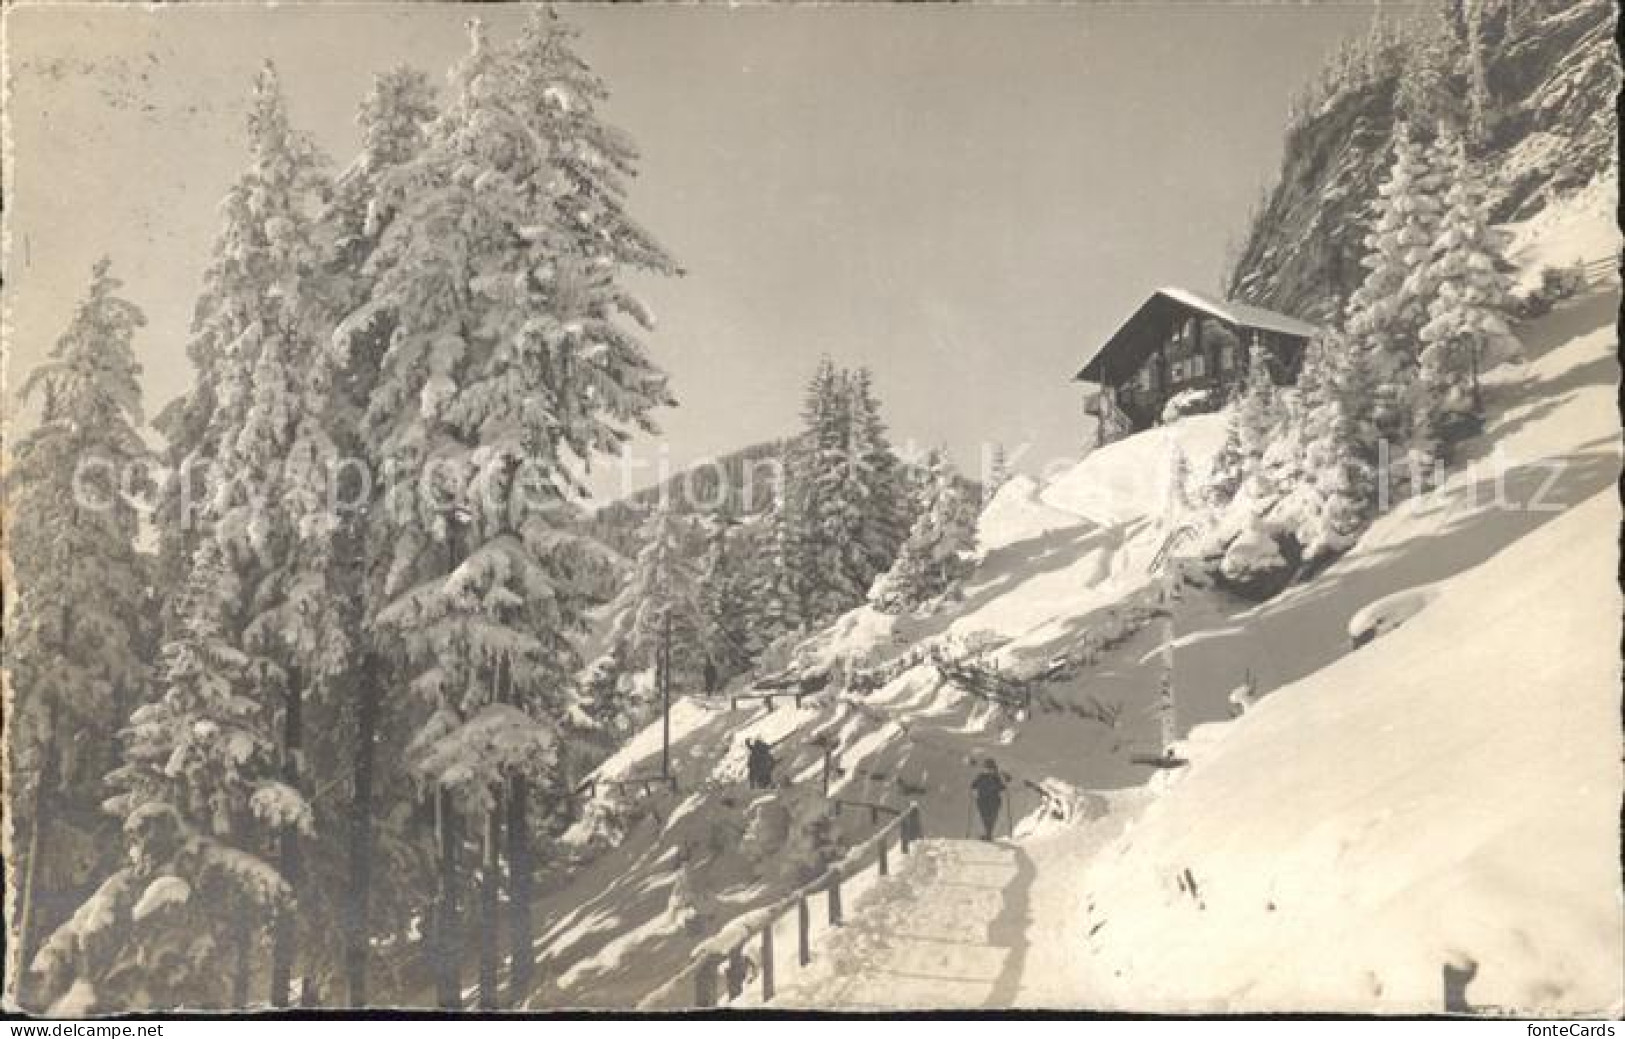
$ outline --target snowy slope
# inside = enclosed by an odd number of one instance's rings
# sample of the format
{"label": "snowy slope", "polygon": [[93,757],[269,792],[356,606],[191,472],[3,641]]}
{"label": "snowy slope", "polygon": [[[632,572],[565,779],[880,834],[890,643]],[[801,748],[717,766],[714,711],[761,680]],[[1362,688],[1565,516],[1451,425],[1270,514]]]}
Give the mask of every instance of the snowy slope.
{"label": "snowy slope", "polygon": [[1439,1010],[1441,964],[1464,956],[1479,963],[1471,998],[1524,1013],[1594,1013],[1620,1010],[1621,948],[1617,814],[1621,786],[1618,693],[1619,598],[1613,575],[1619,509],[1608,489],[1447,585],[1437,600],[1404,627],[1271,696],[1210,748],[1087,878],[1096,913],[1077,918],[1079,934],[1104,921],[1091,946],[1089,985],[1102,1005],[1187,1011],[1251,1007],[1407,1011]]}
{"label": "snowy slope", "polygon": [[1223,442],[1225,421],[1219,414],[1189,417],[1100,447],[1042,490],[1039,500],[1052,508],[1082,516],[1103,527],[1161,513],[1170,499],[1172,459],[1176,451],[1184,453],[1190,472],[1204,473]]}

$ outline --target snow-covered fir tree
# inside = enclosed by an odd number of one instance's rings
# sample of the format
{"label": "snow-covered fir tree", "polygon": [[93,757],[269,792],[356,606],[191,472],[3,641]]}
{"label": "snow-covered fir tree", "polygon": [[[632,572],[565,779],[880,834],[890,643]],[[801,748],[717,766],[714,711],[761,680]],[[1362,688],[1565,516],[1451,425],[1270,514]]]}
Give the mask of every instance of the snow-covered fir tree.
{"label": "snow-covered fir tree", "polygon": [[1490,226],[1482,176],[1468,158],[1461,139],[1446,136],[1440,141],[1441,164],[1450,171],[1444,212],[1428,258],[1429,281],[1435,292],[1428,306],[1428,319],[1418,332],[1422,345],[1418,375],[1428,391],[1428,401],[1433,408],[1432,422],[1441,435],[1452,438],[1476,427],[1484,415],[1479,380],[1485,368],[1517,356],[1519,346],[1507,323],[1512,304],[1510,279],[1502,272],[1506,262],[1498,233]]}
{"label": "snow-covered fir tree", "polygon": [[1291,530],[1301,550],[1304,563],[1313,565],[1349,549],[1370,518],[1374,503],[1373,443],[1358,421],[1358,401],[1365,391],[1358,369],[1365,357],[1349,349],[1346,339],[1336,332],[1325,332],[1308,346],[1298,386],[1301,399],[1293,438],[1300,452],[1299,476],[1278,509],[1278,519]]}
{"label": "snow-covered fir tree", "polygon": [[984,475],[982,500],[984,506],[994,498],[999,490],[1013,475],[1006,449],[1002,443],[995,443]]}
{"label": "snow-covered fir tree", "polygon": [[1256,494],[1261,493],[1262,482],[1266,477],[1264,459],[1282,423],[1284,412],[1281,394],[1270,372],[1270,356],[1266,348],[1255,344],[1251,349],[1244,387],[1235,406],[1237,433],[1237,448],[1241,461],[1241,482]]}
{"label": "snow-covered fir tree", "polygon": [[[384,896],[401,905],[421,878],[410,862],[397,855],[388,870],[375,868],[377,831],[394,817],[378,809],[410,798],[399,772],[378,764],[400,759],[411,706],[388,694],[399,687],[395,658],[373,643],[371,622],[383,599],[380,561],[391,540],[379,507],[385,480],[360,481],[355,464],[375,475],[384,471],[366,421],[367,410],[394,327],[386,310],[367,310],[378,272],[372,256],[397,214],[380,200],[380,187],[422,152],[437,109],[427,75],[404,65],[377,76],[360,106],[357,121],[363,141],[360,153],[339,177],[323,220],[333,241],[325,271],[338,314],[366,313],[366,320],[352,322],[334,340],[336,371],[331,389],[335,434],[347,464],[334,474],[333,492],[340,506],[334,538],[340,559],[357,560],[339,607],[350,654],[348,709],[328,718],[326,738],[334,746],[333,757],[348,769],[347,781],[323,785],[347,793],[349,801],[330,810],[345,817],[341,917],[345,988],[348,1005],[366,1006],[376,904]],[[389,834],[390,847],[407,846],[401,834]],[[318,796],[315,807],[320,816],[330,811]]]}
{"label": "snow-covered fir tree", "polygon": [[13,822],[10,873],[16,896],[15,999],[33,995],[27,972],[39,932],[55,922],[40,916],[47,864],[55,859],[53,821],[90,811],[101,801],[100,779],[117,759],[116,732],[130,708],[145,692],[150,608],[148,569],[136,551],[139,517],[129,494],[139,494],[150,456],[139,434],[141,397],[132,338],[146,322],[140,310],[118,294],[120,284],[105,258],[93,268],[90,285],[47,361],[22,384],[22,400],[39,403],[39,424],[16,443],[6,484],[8,554],[14,567],[5,616],[6,664],[15,698],[9,702],[6,728],[8,756],[7,813]]}
{"label": "snow-covered fir tree", "polygon": [[[616,449],[634,430],[652,430],[650,411],[672,400],[635,330],[650,325],[648,312],[622,284],[630,269],[673,274],[677,267],[624,209],[624,190],[636,159],[630,141],[595,115],[606,89],[572,50],[572,32],[550,10],[540,10],[510,47],[492,47],[476,22],[472,52],[458,70],[453,95],[422,153],[385,180],[380,201],[397,214],[373,256],[378,278],[364,316],[387,311],[394,325],[369,413],[382,460],[412,484],[383,509],[392,535],[386,605],[376,619],[412,672],[411,686],[430,712],[411,749],[412,768],[436,799],[441,832],[440,879],[430,940],[440,1002],[459,1006],[464,867],[458,837],[463,817],[483,818],[493,847],[499,808],[504,814],[513,946],[510,996],[527,992],[531,967],[529,783],[557,778],[559,728],[571,708],[567,691],[578,664],[572,642],[590,602],[581,559],[598,550],[565,521],[593,456]],[[493,1004],[495,923],[481,930],[481,1002]],[[488,889],[481,904],[495,911]]]}
{"label": "snow-covered fir tree", "polygon": [[875,577],[890,567],[914,520],[913,499],[906,493],[901,464],[890,444],[873,387],[872,373],[865,367],[844,373],[848,399],[847,412],[851,426],[848,432],[847,488],[862,505],[856,526],[861,553],[853,562],[852,584],[866,592]]}
{"label": "snow-covered fir tree", "polygon": [[930,476],[925,495],[910,533],[892,567],[875,581],[868,598],[875,608],[886,613],[903,613],[919,609],[946,594],[972,570],[975,547],[976,506],[961,485],[952,462],[940,451],[932,452],[928,465]]}
{"label": "snow-covered fir tree", "polygon": [[781,469],[781,484],[772,509],[766,520],[767,530],[751,590],[750,633],[750,652],[757,657],[769,646],[790,633],[801,630],[807,622],[805,607],[809,569],[804,538],[806,525],[803,517],[804,492],[796,475],[796,461],[799,445],[793,442],[785,447]]}
{"label": "snow-covered fir tree", "polygon": [[868,370],[841,370],[827,357],[822,359],[807,387],[802,414],[804,429],[786,455],[784,502],[775,522],[794,525],[780,539],[784,550],[775,557],[788,563],[793,548],[799,570],[795,580],[800,589],[798,613],[803,622],[827,620],[861,603],[874,578],[892,565],[913,517],[903,467],[890,447]]}
{"label": "snow-covered fir tree", "polygon": [[[277,688],[279,699],[272,705],[267,688],[249,692],[277,713],[281,778],[291,789],[305,790],[306,718],[314,718],[314,733],[325,732],[315,701],[347,667],[351,648],[345,634],[340,566],[333,553],[337,525],[328,490],[341,452],[332,389],[335,367],[328,345],[334,315],[327,293],[327,227],[321,220],[331,188],[320,153],[290,125],[276,71],[267,64],[257,79],[249,116],[250,164],[226,197],[224,220],[198,310],[202,322],[224,345],[219,353],[220,393],[210,424],[218,449],[208,520],[225,551],[225,564],[238,571],[246,599],[238,645],[257,662],[252,671]],[[286,913],[276,922],[269,998],[273,1006],[288,1004],[297,943],[296,920]],[[304,887],[299,828],[281,828],[278,867],[297,893]]]}
{"label": "snow-covered fir tree", "polygon": [[1380,186],[1371,227],[1366,237],[1365,279],[1349,300],[1345,327],[1355,349],[1364,351],[1373,381],[1372,419],[1379,434],[1397,446],[1409,443],[1411,407],[1420,343],[1419,337],[1433,293],[1433,281],[1427,265],[1440,220],[1442,185],[1429,152],[1403,122],[1395,129],[1394,160],[1388,176]]}
{"label": "snow-covered fir tree", "polygon": [[273,913],[286,909],[293,893],[276,869],[257,853],[266,830],[309,830],[310,816],[306,800],[278,778],[277,755],[265,704],[250,693],[265,690],[271,677],[264,662],[255,662],[232,645],[231,633],[239,628],[243,592],[217,541],[202,542],[179,607],[184,627],[163,649],[162,693],[133,712],[126,731],[123,764],[108,776],[116,793],[106,805],[121,820],[133,865],[112,875],[55,935],[41,952],[42,973],[58,985],[72,981],[62,998],[91,1007],[245,1006],[249,1001],[248,980]]}
{"label": "snow-covered fir tree", "polygon": [[823,619],[837,615],[863,596],[855,571],[863,549],[856,539],[868,504],[863,498],[865,487],[855,472],[859,464],[851,452],[851,400],[845,375],[828,357],[822,358],[806,390],[802,413],[804,429],[789,477],[800,500],[807,587],[804,610],[809,619]]}
{"label": "snow-covered fir tree", "polygon": [[1246,459],[1242,451],[1242,431],[1240,411],[1235,400],[1225,409],[1225,433],[1219,449],[1214,456],[1205,475],[1201,480],[1198,492],[1199,504],[1210,514],[1218,513],[1233,500],[1244,479]]}
{"label": "snow-covered fir tree", "polygon": [[[642,533],[643,544],[624,586],[612,605],[607,643],[616,657],[633,670],[670,669],[661,678],[670,682],[676,670],[696,671],[705,647],[706,619],[700,593],[700,575],[691,558],[689,523],[667,505],[656,510],[645,523]],[[647,719],[633,718],[634,724]]]}
{"label": "snow-covered fir tree", "polygon": [[724,508],[709,518],[706,547],[698,578],[698,595],[703,623],[701,636],[705,689],[715,692],[747,667],[750,661],[749,611],[751,606],[746,536],[738,530],[741,522]]}

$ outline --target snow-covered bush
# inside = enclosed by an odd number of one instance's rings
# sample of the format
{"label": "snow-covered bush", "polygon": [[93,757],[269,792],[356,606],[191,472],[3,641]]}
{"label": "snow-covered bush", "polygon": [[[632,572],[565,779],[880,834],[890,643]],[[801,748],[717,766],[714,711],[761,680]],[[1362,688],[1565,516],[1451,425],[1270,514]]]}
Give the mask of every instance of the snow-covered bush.
{"label": "snow-covered bush", "polygon": [[1528,320],[1547,314],[1557,303],[1572,298],[1583,292],[1587,284],[1583,264],[1578,262],[1568,267],[1545,266],[1540,270],[1537,283],[1517,297],[1514,304],[1517,317]]}
{"label": "snow-covered bush", "polygon": [[1180,391],[1169,398],[1160,415],[1161,423],[1170,423],[1187,416],[1210,413],[1217,410],[1223,401],[1214,389],[1191,388]]}

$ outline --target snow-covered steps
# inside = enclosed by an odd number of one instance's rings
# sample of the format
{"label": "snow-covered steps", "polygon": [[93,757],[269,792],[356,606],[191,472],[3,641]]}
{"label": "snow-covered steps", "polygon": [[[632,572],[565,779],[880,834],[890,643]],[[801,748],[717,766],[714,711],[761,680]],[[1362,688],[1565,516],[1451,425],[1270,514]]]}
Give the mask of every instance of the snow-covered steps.
{"label": "snow-covered steps", "polygon": [[1033,864],[1018,846],[1006,842],[927,839],[897,874],[877,883],[855,907],[843,929],[827,938],[813,964],[779,990],[772,1006],[862,1009],[1009,1007],[1018,986],[1024,957]]}

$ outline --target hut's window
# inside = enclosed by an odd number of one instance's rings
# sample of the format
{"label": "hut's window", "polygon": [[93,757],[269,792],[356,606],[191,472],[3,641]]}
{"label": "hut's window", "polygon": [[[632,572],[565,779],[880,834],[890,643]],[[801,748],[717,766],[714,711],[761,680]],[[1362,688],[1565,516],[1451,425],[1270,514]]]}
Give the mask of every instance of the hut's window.
{"label": "hut's window", "polygon": [[1193,356],[1190,362],[1190,374],[1192,378],[1202,378],[1206,373],[1205,358],[1198,354]]}
{"label": "hut's window", "polygon": [[1219,366],[1221,371],[1228,372],[1234,370],[1236,366],[1236,349],[1232,344],[1226,343],[1221,348],[1219,356]]}

